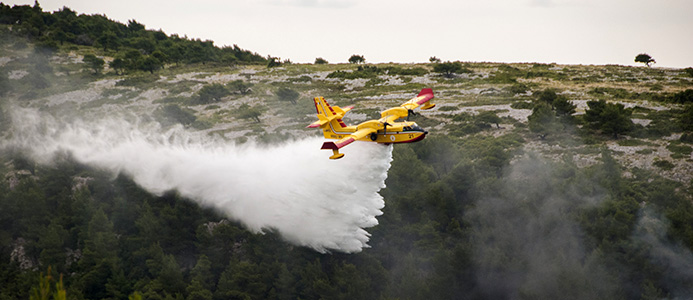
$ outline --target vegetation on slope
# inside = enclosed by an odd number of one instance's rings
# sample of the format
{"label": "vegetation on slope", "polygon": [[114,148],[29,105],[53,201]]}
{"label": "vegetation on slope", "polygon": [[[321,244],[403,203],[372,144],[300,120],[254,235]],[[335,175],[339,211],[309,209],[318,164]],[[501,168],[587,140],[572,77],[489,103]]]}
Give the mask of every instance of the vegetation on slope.
{"label": "vegetation on slope", "polygon": [[[222,68],[224,51],[210,44],[150,31],[132,20],[128,26],[109,21],[105,17],[78,15],[67,8],[55,13],[41,12],[38,6],[2,7],[3,31],[12,38],[1,40],[0,91],[3,101],[64,113],[108,114],[110,106],[142,112],[166,126],[179,124],[240,142],[253,138],[270,142],[314,133],[303,128],[313,120],[312,96],[323,95],[336,105],[357,104],[352,113],[373,117],[380,109],[401,103],[423,87],[434,87],[438,108],[412,118],[431,132],[423,142],[396,146],[383,195],[386,204],[377,226],[370,229],[372,247],[356,254],[320,253],[284,242],[277,233],[253,234],[214,211],[202,208],[173,191],[157,196],[147,193],[125,175],[113,176],[77,162],[67,154],[51,165],[42,165],[15,151],[0,152],[0,172],[5,176],[0,188],[0,299],[26,298],[61,279],[67,296],[76,299],[125,299],[140,296],[147,299],[427,299],[570,298],[581,299],[682,298],[692,293],[693,205],[690,171],[693,128],[692,77],[689,71],[615,66],[574,66],[453,62],[412,65],[285,65],[274,69],[249,65],[233,69]],[[167,69],[152,70],[137,65],[158,51],[165,55]],[[168,55],[172,49],[210,54],[204,59],[186,55],[177,62]],[[95,68],[101,59],[114,61],[119,56],[125,65],[108,70]],[[263,62],[256,54],[247,59],[228,48],[238,62]],[[12,129],[3,110],[0,129],[8,133]],[[80,53],[76,62],[71,60],[70,52]]]}

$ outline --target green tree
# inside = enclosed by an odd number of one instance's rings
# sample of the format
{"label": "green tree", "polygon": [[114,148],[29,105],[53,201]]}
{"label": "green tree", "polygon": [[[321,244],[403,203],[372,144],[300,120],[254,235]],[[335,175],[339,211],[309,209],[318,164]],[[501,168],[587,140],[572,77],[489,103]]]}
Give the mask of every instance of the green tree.
{"label": "green tree", "polygon": [[439,63],[435,64],[434,68],[433,69],[434,72],[443,74],[446,78],[451,78],[455,77],[455,74],[463,73],[465,70],[462,65],[460,61],[452,62],[447,61],[449,62]]}
{"label": "green tree", "polygon": [[94,74],[98,74],[103,70],[104,64],[105,63],[103,59],[97,57],[93,54],[87,54],[83,56],[83,61],[85,64],[85,69],[89,69],[94,71]]}
{"label": "green tree", "polygon": [[641,53],[636,56],[634,61],[636,62],[643,63],[649,68],[651,63],[656,63],[654,59],[649,55],[645,53]]}
{"label": "green tree", "polygon": [[282,65],[280,58],[276,57],[274,57],[268,56],[268,60],[267,67],[269,68],[278,67]]}
{"label": "green tree", "polygon": [[354,64],[360,64],[365,63],[366,60],[365,60],[364,56],[360,55],[353,54],[348,60],[349,63]]}
{"label": "green tree", "polygon": [[245,103],[238,108],[238,117],[242,119],[251,119],[255,121],[256,123],[260,123],[261,121],[259,117],[262,115],[262,109],[258,106],[254,106],[252,107]]}
{"label": "green tree", "polygon": [[693,89],[687,89],[684,91],[678,92],[671,96],[671,101],[675,103],[684,104],[689,103],[693,103]]}
{"label": "green tree", "polygon": [[197,118],[191,110],[185,109],[180,108],[180,106],[174,104],[170,104],[157,109],[154,113],[157,117],[162,125],[167,126],[177,124],[181,124],[185,126],[191,125]]}
{"label": "green tree", "polygon": [[39,256],[41,263],[45,266],[53,266],[57,272],[65,272],[64,264],[67,258],[65,250],[65,243],[69,236],[67,231],[62,226],[56,222],[58,220],[53,220],[53,222],[42,232],[37,245],[39,249],[42,249]]}
{"label": "green tree", "polygon": [[532,114],[528,118],[528,124],[531,131],[539,134],[541,139],[545,139],[547,135],[557,132],[559,124],[556,119],[556,116],[550,105],[543,102],[539,102],[534,106]]}
{"label": "green tree", "polygon": [[503,120],[495,114],[497,113],[490,111],[483,111],[478,114],[475,119],[479,122],[486,123],[495,124],[497,128],[500,128],[499,123]]}
{"label": "green tree", "polygon": [[135,48],[144,52],[144,54],[149,54],[153,53],[156,48],[156,44],[155,41],[148,37],[138,37],[140,38],[136,38],[132,41],[131,42],[131,46]]}
{"label": "green tree", "polygon": [[51,285],[53,278],[51,274],[51,269],[52,268],[48,267],[46,275],[44,277],[43,272],[40,273],[38,287],[32,287],[31,293],[29,297],[30,300],[47,300],[51,299],[56,300],[67,300],[66,291],[63,282],[63,277],[61,273],[59,281],[54,284],[54,286]]}
{"label": "green tree", "polygon": [[682,113],[679,115],[678,120],[679,125],[683,130],[688,131],[693,131],[693,103],[688,103],[690,104],[685,105]]}
{"label": "green tree", "polygon": [[199,283],[204,289],[211,290],[216,286],[215,278],[211,272],[211,267],[212,263],[206,255],[202,254],[198,259],[197,263],[191,271],[190,276],[191,276],[191,280],[199,282]]}
{"label": "green tree", "polygon": [[111,31],[105,31],[96,41],[103,47],[103,51],[107,51],[109,49],[117,51],[121,45],[121,41],[115,33]]}
{"label": "green tree", "polygon": [[575,113],[576,109],[576,105],[572,104],[565,96],[561,95],[559,95],[553,102],[553,106],[557,114],[563,116],[569,116]]}
{"label": "green tree", "polygon": [[600,130],[605,134],[610,135],[614,138],[618,138],[618,134],[623,134],[629,132],[633,127],[633,123],[631,119],[632,110],[625,108],[623,104],[617,103],[609,103],[603,100],[587,102],[588,108],[585,113],[584,118],[590,128]]}
{"label": "green tree", "polygon": [[157,59],[160,63],[160,65],[162,69],[165,64],[165,63],[169,61],[168,56],[160,50],[156,50],[152,52],[151,57],[153,57]]}
{"label": "green tree", "polygon": [[230,91],[237,92],[243,95],[245,95],[251,93],[252,91],[251,86],[252,88],[252,84],[248,84],[244,82],[245,81],[239,79],[228,83],[227,82],[226,86]]}
{"label": "green tree", "polygon": [[258,265],[249,261],[242,261],[232,258],[228,266],[220,277],[215,294],[215,298],[226,299],[262,299],[267,298],[267,293],[269,292],[269,288],[263,280],[263,275],[260,271]]}
{"label": "green tree", "polygon": [[298,99],[300,95],[299,93],[293,90],[288,88],[282,87],[276,93],[280,101],[288,101],[292,103],[292,104],[296,104]]}
{"label": "green tree", "polygon": [[115,57],[114,60],[109,63],[110,68],[112,68],[116,73],[116,75],[122,74],[124,70],[125,70],[127,66],[126,61],[119,57]]}
{"label": "green tree", "polygon": [[131,49],[127,51],[126,51],[123,57],[124,60],[126,64],[127,69],[131,70],[135,70],[140,69],[140,65],[143,58],[142,53],[137,50]]}
{"label": "green tree", "polygon": [[53,38],[53,39],[59,42],[61,46],[65,44],[63,43],[66,41],[68,41],[68,36],[62,29],[58,28],[55,28],[52,34]]}
{"label": "green tree", "polygon": [[434,56],[433,56],[429,58],[429,62],[435,64],[437,64],[441,63],[441,60],[438,58]]}
{"label": "green tree", "polygon": [[198,93],[197,101],[196,104],[207,104],[213,102],[219,102],[223,97],[227,96],[231,93],[225,86],[221,84],[215,83],[216,84],[207,85],[202,88]]}
{"label": "green tree", "polygon": [[82,257],[79,261],[78,265],[83,274],[80,278],[78,284],[87,298],[92,298],[99,299],[107,297],[108,293],[104,287],[108,282],[112,274],[114,265],[118,262],[117,249],[117,242],[112,223],[109,221],[105,213],[100,209],[96,209],[88,226],[88,230]]}
{"label": "green tree", "polygon": [[139,68],[144,71],[148,71],[152,74],[163,66],[163,64],[160,60],[155,57],[151,55],[150,56],[146,56],[139,64]]}
{"label": "green tree", "polygon": [[317,59],[316,57],[314,64],[328,64],[328,61],[320,57],[318,57]]}
{"label": "green tree", "polygon": [[553,89],[545,89],[545,90],[537,92],[535,95],[537,101],[545,103],[549,105],[553,108],[553,105],[554,101],[559,97]]}

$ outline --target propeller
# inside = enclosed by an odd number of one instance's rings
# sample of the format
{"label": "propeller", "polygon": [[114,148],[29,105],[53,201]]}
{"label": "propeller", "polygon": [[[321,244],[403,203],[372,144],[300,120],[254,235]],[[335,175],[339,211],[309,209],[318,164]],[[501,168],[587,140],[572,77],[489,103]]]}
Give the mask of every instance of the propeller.
{"label": "propeller", "polygon": [[409,117],[413,115],[417,115],[412,109],[408,109],[408,114],[406,120],[407,121],[409,121]]}

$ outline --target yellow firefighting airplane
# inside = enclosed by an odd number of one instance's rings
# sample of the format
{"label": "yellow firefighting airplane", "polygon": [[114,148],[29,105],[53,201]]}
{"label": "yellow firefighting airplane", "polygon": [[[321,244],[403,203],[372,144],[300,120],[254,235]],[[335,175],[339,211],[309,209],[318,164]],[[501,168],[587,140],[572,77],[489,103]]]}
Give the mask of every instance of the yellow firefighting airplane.
{"label": "yellow firefighting airplane", "polygon": [[[367,141],[385,144],[398,143],[409,143],[423,140],[428,132],[424,130],[415,123],[408,120],[414,109],[422,105],[421,109],[427,110],[432,108],[436,105],[428,101],[434,98],[432,88],[422,89],[416,97],[397,107],[391,108],[381,112],[381,119],[365,121],[355,126],[346,126],[342,120],[345,113],[351,110],[353,106],[342,108],[335,106],[330,106],[323,97],[314,97],[318,120],[306,127],[311,128],[321,127],[325,138],[339,140],[335,142],[330,141],[323,144],[321,149],[333,150],[333,154],[329,159],[339,159],[345,155],[339,152],[339,149],[355,141]],[[401,118],[407,118],[407,121],[394,122]]]}

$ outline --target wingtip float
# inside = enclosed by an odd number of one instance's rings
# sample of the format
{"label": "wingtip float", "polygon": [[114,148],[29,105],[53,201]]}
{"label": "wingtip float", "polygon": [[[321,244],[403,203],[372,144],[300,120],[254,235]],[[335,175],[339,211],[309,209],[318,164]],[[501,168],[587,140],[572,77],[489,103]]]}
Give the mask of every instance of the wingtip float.
{"label": "wingtip float", "polygon": [[[342,120],[345,114],[353,108],[352,106],[343,108],[336,106],[330,106],[323,97],[314,97],[318,120],[312,123],[306,128],[321,128],[325,138],[338,140],[336,142],[330,141],[323,143],[321,150],[332,150],[333,154],[329,159],[339,159],[345,155],[339,152],[339,149],[350,144],[355,141],[364,141],[385,144],[417,142],[425,138],[428,132],[424,130],[414,122],[408,121],[409,116],[414,114],[413,110],[419,107],[423,110],[427,110],[436,106],[429,101],[435,97],[431,88],[425,88],[415,97],[399,106],[382,111],[379,119],[369,120],[354,126],[346,126]],[[406,117],[406,121],[395,122],[398,120]]]}

